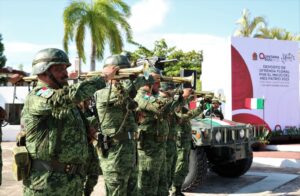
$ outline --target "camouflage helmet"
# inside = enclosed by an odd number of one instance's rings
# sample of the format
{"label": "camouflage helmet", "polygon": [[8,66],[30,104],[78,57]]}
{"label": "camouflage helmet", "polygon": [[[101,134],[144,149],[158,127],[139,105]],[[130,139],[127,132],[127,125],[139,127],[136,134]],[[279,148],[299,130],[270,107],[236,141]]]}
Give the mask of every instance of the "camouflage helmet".
{"label": "camouflage helmet", "polygon": [[115,65],[120,67],[121,68],[129,68],[130,66],[130,64],[127,57],[123,55],[113,55],[108,57],[107,57],[104,62],[104,66],[102,67],[106,67],[110,65]]}
{"label": "camouflage helmet", "polygon": [[161,91],[165,91],[174,90],[175,88],[175,87],[174,83],[168,82],[160,82],[160,89]]}
{"label": "camouflage helmet", "polygon": [[69,59],[65,52],[59,49],[53,48],[49,48],[41,50],[35,55],[35,56],[32,63],[33,68],[32,73],[32,75],[42,74],[43,73],[49,69],[52,65],[64,64],[65,65],[70,66],[71,64],[69,61]]}

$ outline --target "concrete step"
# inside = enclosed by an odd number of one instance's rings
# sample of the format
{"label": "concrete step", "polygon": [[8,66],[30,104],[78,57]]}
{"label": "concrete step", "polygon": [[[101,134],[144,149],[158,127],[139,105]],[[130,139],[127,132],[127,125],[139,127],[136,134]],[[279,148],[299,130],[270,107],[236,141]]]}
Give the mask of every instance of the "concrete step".
{"label": "concrete step", "polygon": [[300,144],[286,144],[284,145],[266,145],[262,152],[260,151],[254,152],[253,157],[254,155],[253,162],[253,166],[267,167],[288,168],[300,168]]}

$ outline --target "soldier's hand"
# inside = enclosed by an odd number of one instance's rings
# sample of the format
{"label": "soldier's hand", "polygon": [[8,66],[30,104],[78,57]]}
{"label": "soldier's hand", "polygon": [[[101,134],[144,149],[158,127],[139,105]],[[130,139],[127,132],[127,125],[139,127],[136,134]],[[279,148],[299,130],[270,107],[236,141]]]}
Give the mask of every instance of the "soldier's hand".
{"label": "soldier's hand", "polygon": [[102,72],[104,79],[108,81],[109,80],[113,79],[116,73],[119,69],[119,67],[117,66],[109,66],[105,67],[102,71]]}
{"label": "soldier's hand", "polygon": [[18,74],[14,74],[8,78],[8,81],[12,83],[13,84],[15,84],[20,81],[23,77],[22,75]]}
{"label": "soldier's hand", "polygon": [[188,98],[191,94],[193,90],[192,88],[184,88],[183,91],[183,95],[184,99],[188,99]]}
{"label": "soldier's hand", "polygon": [[68,74],[70,75],[68,75],[70,79],[77,79],[78,77],[78,71],[73,71]]}

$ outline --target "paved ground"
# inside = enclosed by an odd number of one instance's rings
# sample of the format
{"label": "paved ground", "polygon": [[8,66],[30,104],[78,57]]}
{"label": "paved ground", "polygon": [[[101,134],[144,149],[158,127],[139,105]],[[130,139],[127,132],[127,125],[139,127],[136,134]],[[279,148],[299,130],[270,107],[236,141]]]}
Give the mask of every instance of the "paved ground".
{"label": "paved ground", "polygon": [[[282,167],[270,166],[272,164],[265,164],[257,163],[254,161],[253,166],[246,175],[233,179],[219,177],[213,173],[209,173],[207,181],[202,186],[197,188],[192,192],[186,193],[187,196],[201,196],[199,195],[210,196],[214,195],[223,196],[228,196],[232,195],[236,196],[241,195],[249,196],[256,195],[270,195],[279,196],[285,195],[296,196],[300,196],[300,167],[286,167],[283,164]],[[15,196],[22,195],[22,183],[14,180],[12,176],[11,169],[12,156],[11,149],[15,142],[4,142],[2,145],[4,162],[3,175],[3,183],[0,189],[0,195]],[[290,160],[294,161],[300,158],[300,152],[293,153],[287,152],[265,152],[254,152],[254,160],[259,158],[273,162],[271,161],[279,159],[283,161],[286,156]],[[99,177],[99,181],[93,194],[95,196],[105,196],[103,180],[102,177]]]}

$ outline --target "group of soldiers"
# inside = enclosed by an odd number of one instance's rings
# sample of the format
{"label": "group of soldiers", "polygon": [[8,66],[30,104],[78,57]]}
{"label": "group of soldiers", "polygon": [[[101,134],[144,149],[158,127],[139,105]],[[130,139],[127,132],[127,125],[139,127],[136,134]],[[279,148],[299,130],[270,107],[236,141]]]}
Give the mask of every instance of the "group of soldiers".
{"label": "group of soldiers", "polygon": [[[29,175],[23,179],[24,195],[90,195],[98,181],[98,176],[102,173],[104,178],[106,195],[143,195],[147,196],[156,195],[168,196],[171,190],[171,195],[183,195],[181,187],[188,172],[188,163],[192,137],[190,119],[202,114],[206,109],[206,103],[200,105],[194,110],[188,109],[188,103],[194,98],[191,87],[178,90],[172,82],[161,82],[161,72],[153,66],[148,70],[150,74],[149,78],[138,75],[128,77],[129,79],[120,80],[115,78],[118,70],[131,67],[128,58],[123,55],[112,55],[106,59],[101,74],[71,85],[68,84],[68,75],[67,68],[71,65],[67,56],[61,49],[48,48],[38,52],[33,61],[33,69],[32,74],[38,77],[37,85],[27,96],[21,116],[21,120],[26,136],[26,145],[31,161]],[[95,102],[94,112],[90,112],[89,104],[91,99]]]}

